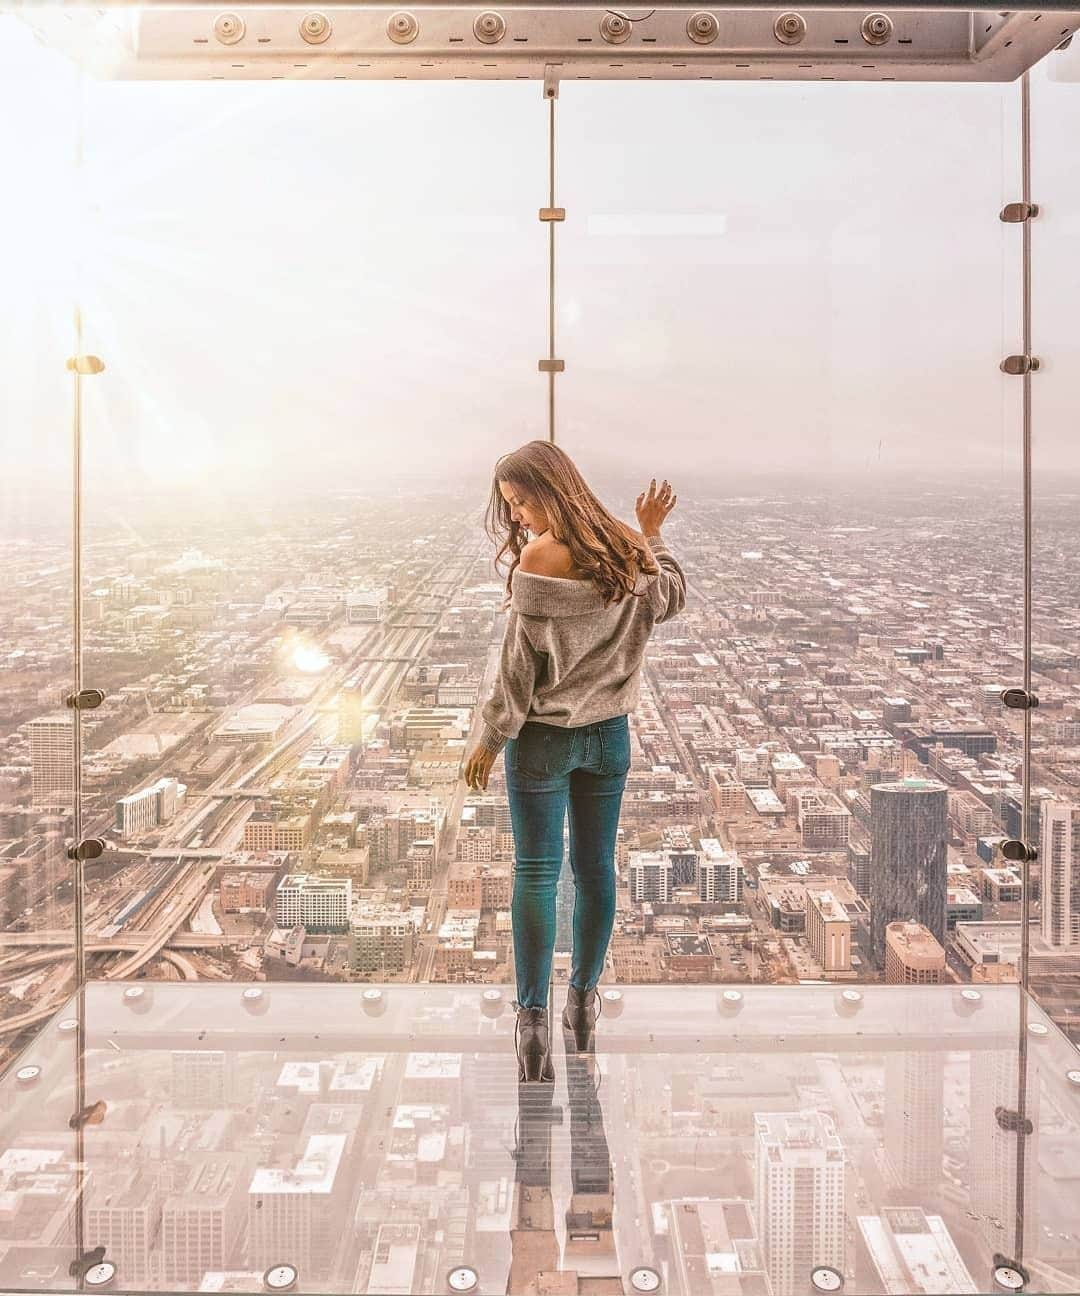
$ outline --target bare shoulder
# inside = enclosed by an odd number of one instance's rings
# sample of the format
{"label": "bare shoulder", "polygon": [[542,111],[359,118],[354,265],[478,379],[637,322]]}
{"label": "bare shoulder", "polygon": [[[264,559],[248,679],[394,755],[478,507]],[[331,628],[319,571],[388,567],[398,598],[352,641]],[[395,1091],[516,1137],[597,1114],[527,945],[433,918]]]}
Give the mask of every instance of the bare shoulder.
{"label": "bare shoulder", "polygon": [[527,572],[540,575],[568,578],[580,578],[580,573],[575,569],[569,547],[564,543],[550,537],[547,532],[531,541],[522,549],[520,560],[520,568]]}

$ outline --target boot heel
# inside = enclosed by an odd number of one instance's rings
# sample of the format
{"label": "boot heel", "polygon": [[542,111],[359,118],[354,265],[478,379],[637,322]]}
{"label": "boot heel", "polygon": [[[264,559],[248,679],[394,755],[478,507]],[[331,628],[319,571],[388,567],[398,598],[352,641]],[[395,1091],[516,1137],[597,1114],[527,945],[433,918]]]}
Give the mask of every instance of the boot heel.
{"label": "boot heel", "polygon": [[[594,1038],[595,1022],[601,1010],[601,1004],[595,988],[585,991],[578,991],[572,986],[568,986],[568,995],[561,1019],[565,1031],[573,1037],[576,1052],[585,1052],[591,1050]],[[594,1006],[597,1012],[594,1017]]]}
{"label": "boot heel", "polygon": [[553,1082],[555,1078],[553,1062],[550,1050],[546,1008],[523,1008],[519,1006],[516,1027],[516,1048],[519,1065],[519,1083],[536,1082]]}

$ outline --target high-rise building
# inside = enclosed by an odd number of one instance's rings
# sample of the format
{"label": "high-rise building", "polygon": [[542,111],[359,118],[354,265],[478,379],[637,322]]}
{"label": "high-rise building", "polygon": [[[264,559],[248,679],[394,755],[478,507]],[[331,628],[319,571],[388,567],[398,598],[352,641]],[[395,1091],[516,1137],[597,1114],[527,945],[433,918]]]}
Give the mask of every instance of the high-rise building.
{"label": "high-rise building", "polygon": [[151,1253],[155,1248],[161,1221],[162,1199],[155,1177],[147,1167],[110,1163],[89,1176],[86,1211],[87,1236],[95,1238],[95,1246],[104,1246],[108,1256],[127,1277],[127,1284],[134,1287],[149,1283],[151,1276]]}
{"label": "high-rise building", "polygon": [[941,984],[945,978],[945,951],[928,929],[920,923],[908,921],[894,921],[886,927],[885,980],[887,984]]}
{"label": "high-rise building", "polygon": [[852,815],[835,794],[814,788],[810,788],[796,792],[797,808],[797,820],[804,846],[808,849],[844,849],[850,836]]}
{"label": "high-rise building", "polygon": [[944,1051],[921,1051],[887,1052],[885,1059],[885,1091],[884,1146],[886,1157],[898,1183],[908,1188],[941,1184],[944,1129]]}
{"label": "high-rise building", "polygon": [[1080,947],[1080,804],[1047,798],[1041,802],[1040,857],[1042,862],[1041,877],[1042,935],[1047,944],[1056,947]]}
{"label": "high-rise building", "polygon": [[698,894],[701,901],[709,903],[738,903],[743,897],[743,870],[737,853],[725,850],[717,838],[702,838],[700,842],[702,857],[698,865]]}
{"label": "high-rise building", "polygon": [[275,899],[275,923],[281,927],[291,928],[300,925],[311,932],[347,931],[352,905],[352,882],[350,878],[327,878],[304,874],[290,874],[283,879],[278,888]]}
{"label": "high-rise building", "polygon": [[851,970],[851,941],[852,923],[846,909],[840,900],[829,890],[808,890],[806,897],[806,936],[815,959],[825,973],[843,973]]}
{"label": "high-rise building", "polygon": [[379,974],[400,972],[412,964],[415,927],[410,915],[399,910],[380,909],[372,906],[363,908],[351,923],[350,955],[351,967],[359,972]]}
{"label": "high-rise building", "polygon": [[230,1106],[235,1096],[234,1076],[235,1071],[223,1050],[175,1050],[172,1054],[172,1104],[179,1108],[197,1108],[222,1109]]}
{"label": "high-rise building", "polygon": [[923,924],[943,945],[946,928],[946,853],[948,834],[947,786],[936,781],[919,778],[907,778],[896,782],[876,784],[871,787],[871,871],[870,875],[871,943],[874,960],[881,966],[885,956],[886,928],[896,920],[914,920]]}
{"label": "high-rise building", "polygon": [[844,1152],[830,1117],[821,1111],[809,1110],[798,1112],[756,1113],[756,1214],[766,1267],[775,1296],[801,1296],[808,1287],[810,1273],[816,1265],[829,1265],[843,1272],[845,1255],[844,1194]]}
{"label": "high-rise building", "polygon": [[978,1221],[977,1226],[988,1246],[997,1251],[1001,1237],[1009,1237],[1016,1218],[1020,1138],[1024,1138],[1024,1203],[1025,1227],[1033,1237],[1039,1235],[1038,1208],[1040,1079],[1037,1053],[1028,1053],[1025,1092],[1025,1118],[1031,1122],[1031,1133],[1025,1135],[1010,1127],[1007,1113],[1019,1114],[1019,1063],[1016,1050],[970,1051],[970,1144],[969,1161],[970,1207]]}
{"label": "high-rise building", "polygon": [[630,851],[629,864],[629,885],[630,899],[637,904],[646,901],[669,902],[671,897],[672,881],[672,863],[665,851]]}
{"label": "high-rise building", "polygon": [[74,792],[74,733],[73,718],[71,712],[54,712],[31,721],[27,725],[30,743],[32,802],[34,806],[47,805],[63,808],[71,805]]}
{"label": "high-rise building", "polygon": [[237,1251],[245,1206],[245,1195],[240,1180],[241,1168],[233,1155],[209,1158],[196,1166],[183,1190],[166,1198],[162,1212],[161,1253],[162,1277],[166,1286],[189,1290],[198,1289],[205,1273],[225,1269]]}
{"label": "high-rise building", "polygon": [[283,1257],[313,1279],[324,1280],[331,1274],[342,1238],[348,1187],[338,1173],[348,1139],[345,1135],[311,1135],[303,1155],[293,1168],[262,1167],[254,1171],[248,1192],[248,1261],[263,1268],[281,1261]]}

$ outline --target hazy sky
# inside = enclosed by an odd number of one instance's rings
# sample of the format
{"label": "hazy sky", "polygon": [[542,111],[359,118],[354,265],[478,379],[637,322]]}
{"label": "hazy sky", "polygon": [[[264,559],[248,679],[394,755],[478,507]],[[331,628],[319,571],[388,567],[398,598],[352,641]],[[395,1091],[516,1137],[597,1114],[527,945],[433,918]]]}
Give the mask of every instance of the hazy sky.
{"label": "hazy sky", "polygon": [[[121,493],[173,482],[191,490],[208,481],[365,483],[402,472],[484,475],[498,454],[546,430],[545,382],[535,364],[546,351],[546,230],[535,213],[547,201],[546,110],[536,83],[87,83],[82,199],[72,161],[79,110],[69,63],[37,45],[17,19],[0,16],[0,149],[9,183],[0,220],[0,265],[8,308],[0,318],[5,501],[16,505],[26,482],[69,475],[71,304],[80,241],[87,349],[106,358],[107,373],[86,383],[86,482]],[[1018,86],[584,82],[561,86],[557,199],[569,216],[558,232],[559,440],[596,472],[619,461],[686,482],[721,483],[747,469],[882,474],[929,468],[1015,478],[1019,462],[1019,382],[998,374],[998,360],[1017,348],[1019,230],[997,221],[1000,204],[1016,198]],[[1080,169],[1070,163],[1080,131],[1080,85],[1053,81],[1034,73],[1036,199],[1045,211],[1034,227],[1036,346],[1046,365],[1036,380],[1036,446],[1045,463],[1080,471],[1075,412],[1080,404]]]}

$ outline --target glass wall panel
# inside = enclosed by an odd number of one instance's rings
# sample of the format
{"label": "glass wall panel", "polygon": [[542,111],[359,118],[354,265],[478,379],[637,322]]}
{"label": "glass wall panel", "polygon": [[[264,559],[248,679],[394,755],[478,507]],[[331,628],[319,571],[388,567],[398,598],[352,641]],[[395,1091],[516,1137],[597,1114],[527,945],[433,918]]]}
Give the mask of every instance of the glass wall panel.
{"label": "glass wall panel", "polygon": [[[1031,71],[1031,186],[1039,211],[1031,223],[1032,348],[1040,367],[1031,377],[1032,617],[1031,686],[1040,703],[1031,714],[1031,766],[1029,842],[1040,852],[1031,867],[1030,991],[1041,1012],[1034,1008],[1026,1055],[1026,1077],[1033,1131],[1025,1153],[1033,1165],[1024,1258],[1034,1277],[1048,1286],[1080,1287],[1080,1233],[1075,1202],[1068,1201],[1067,1186],[1076,1182],[1071,1141],[1078,1126],[1077,1102],[1080,1091],[1080,894],[1080,672],[1080,610],[1077,603],[1077,572],[1080,567],[1080,462],[1076,433],[1080,394],[1080,269],[1072,252],[1080,232],[1080,181],[1073,157],[1080,120],[1080,49],[1052,53]],[[1069,1053],[1046,1051],[1047,1018],[1073,1041]]]}
{"label": "glass wall panel", "polygon": [[64,365],[75,349],[74,312],[80,201],[77,168],[78,105],[75,72],[62,56],[39,47],[29,31],[9,15],[0,15],[0,151],[9,180],[0,209],[0,276],[5,306],[0,315],[0,351],[5,377],[0,389],[0,439],[3,467],[0,477],[0,745],[0,1070],[9,1066],[51,1013],[72,993],[74,964],[73,878],[66,848],[72,843],[75,770],[73,712],[65,704],[73,682],[72,467],[72,379]]}
{"label": "glass wall panel", "polygon": [[[454,1270],[471,1270],[479,1293],[522,1292],[544,1271],[548,1285],[629,1290],[644,1267],[659,1275],[663,1291],[699,1296],[709,1272],[775,1296],[806,1293],[814,1267],[830,1266],[858,1296],[992,1291],[991,1262],[1008,1228],[1015,1139],[996,1119],[1014,1104],[1016,987],[986,985],[977,1001],[939,986],[870,986],[854,1005],[833,986],[751,987],[736,1001],[718,987],[630,986],[604,1023],[603,1044],[593,1053],[560,1052],[556,1084],[517,1084],[509,994],[467,986],[98,984],[88,986],[87,1085],[101,1118],[86,1127],[85,1245],[105,1247],[121,1291],[259,1291],[271,1265],[293,1266],[297,1291],[441,1293]],[[1038,1044],[1053,1102],[1076,1114],[1066,1077],[1070,1045],[1051,1027]],[[45,1147],[66,1128],[63,1109],[22,1110],[23,1132]],[[1075,1291],[1065,1272],[1046,1272],[1037,1290]],[[10,1074],[0,1085],[5,1111],[12,1096]]]}
{"label": "glass wall panel", "polygon": [[609,969],[612,981],[806,982],[1015,980],[1018,886],[994,847],[1019,802],[1020,729],[1002,709],[999,690],[1019,680],[1022,593],[1019,386],[998,369],[1018,317],[1019,245],[998,216],[1019,175],[1018,86],[657,82],[565,85],[560,101],[560,200],[568,209],[558,285],[566,367],[561,441],[633,525],[637,492],[667,477],[679,498],[663,535],[690,578],[686,609],[655,632],[634,727],[634,764],[624,806],[618,918]]}
{"label": "glass wall panel", "polygon": [[1080,230],[1080,180],[1067,152],[1080,124],[1080,50],[1075,46],[1050,55],[1031,72],[1032,184],[1040,214],[1031,222],[1032,254],[1033,350],[1041,364],[1032,378],[1032,514],[1033,520],[1032,687],[1040,702],[1032,714],[1032,773],[1030,841],[1040,850],[1033,868],[1031,985],[1042,1007],[1080,1044],[1080,698],[1080,610],[1077,606],[1078,545],[1080,541],[1080,465],[1076,437],[1080,390],[1080,270],[1067,252]]}
{"label": "glass wall panel", "polygon": [[[89,887],[88,928],[112,947],[94,975],[155,980],[506,981],[511,852],[499,770],[484,796],[466,799],[459,768],[477,702],[489,692],[499,652],[501,589],[480,523],[496,456],[542,431],[546,405],[536,365],[545,333],[543,230],[536,218],[546,182],[545,109],[537,86],[312,81],[238,84],[96,82],[87,96],[88,172],[103,214],[105,246],[88,292],[87,327],[110,368],[97,387],[87,466],[87,678],[107,690],[109,725],[86,755],[87,810],[110,822],[108,864]],[[482,825],[487,855],[462,826]]]}
{"label": "glass wall panel", "polygon": [[0,1284],[9,1291],[42,1284],[69,1290],[78,1223],[73,1210],[83,1174],[77,1134],[68,1123],[77,1108],[77,1017],[69,1001],[75,985],[73,865],[66,852],[74,839],[75,769],[73,713],[66,705],[74,674],[72,379],[64,364],[75,352],[74,310],[81,222],[77,145],[79,129],[77,81],[70,63],[42,47],[14,17],[0,14],[0,149],[6,181],[0,211],[0,360],[4,376],[0,388],[0,940],[0,1217]]}

